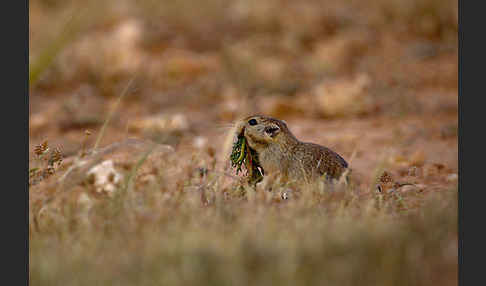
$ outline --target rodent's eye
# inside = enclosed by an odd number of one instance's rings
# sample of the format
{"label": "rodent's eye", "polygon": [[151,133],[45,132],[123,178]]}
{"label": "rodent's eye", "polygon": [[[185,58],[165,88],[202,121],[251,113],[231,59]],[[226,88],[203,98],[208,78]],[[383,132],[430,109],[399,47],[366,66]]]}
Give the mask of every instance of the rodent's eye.
{"label": "rodent's eye", "polygon": [[248,121],[249,125],[253,126],[256,125],[257,125],[257,121],[254,119],[252,119]]}

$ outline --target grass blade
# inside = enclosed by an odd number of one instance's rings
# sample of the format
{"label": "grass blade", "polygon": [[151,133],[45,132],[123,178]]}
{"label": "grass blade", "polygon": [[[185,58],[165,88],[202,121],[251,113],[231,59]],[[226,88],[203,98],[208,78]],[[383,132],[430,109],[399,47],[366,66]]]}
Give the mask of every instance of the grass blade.
{"label": "grass blade", "polygon": [[123,91],[117,99],[115,105],[108,115],[102,126],[100,133],[99,133],[94,146],[94,149],[97,149],[106,130],[106,128],[108,124],[113,116],[120,103],[122,98],[127,94],[136,76],[133,76],[128,83]]}

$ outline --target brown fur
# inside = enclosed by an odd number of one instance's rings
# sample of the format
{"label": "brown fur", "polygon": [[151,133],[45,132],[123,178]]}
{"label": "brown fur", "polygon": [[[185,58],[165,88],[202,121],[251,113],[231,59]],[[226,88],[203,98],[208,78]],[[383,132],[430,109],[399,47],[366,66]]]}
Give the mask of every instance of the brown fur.
{"label": "brown fur", "polygon": [[[238,123],[236,131],[238,135],[243,135],[247,139],[249,146],[257,152],[260,164],[264,171],[265,175],[279,173],[285,178],[296,181],[311,181],[321,177],[325,174],[331,178],[339,179],[348,166],[347,162],[338,154],[326,147],[311,143],[301,142],[294,136],[288,128],[285,122],[274,118],[258,115],[254,115],[243,119]],[[257,124],[252,126],[248,122],[253,119],[257,120]]]}

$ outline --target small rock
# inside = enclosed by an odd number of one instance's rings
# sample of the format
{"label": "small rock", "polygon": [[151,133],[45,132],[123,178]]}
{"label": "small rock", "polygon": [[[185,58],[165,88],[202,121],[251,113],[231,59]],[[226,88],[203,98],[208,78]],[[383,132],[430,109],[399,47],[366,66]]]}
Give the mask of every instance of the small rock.
{"label": "small rock", "polygon": [[292,196],[292,190],[288,189],[286,190],[281,192],[281,197],[283,200],[287,200],[291,198]]}
{"label": "small rock", "polygon": [[421,192],[425,190],[427,186],[428,185],[422,184],[415,184],[415,186],[417,190],[417,192]]}
{"label": "small rock", "polygon": [[200,149],[204,148],[207,144],[208,143],[208,139],[202,136],[198,136],[194,138],[193,143],[194,147]]}
{"label": "small rock", "polygon": [[449,175],[448,175],[446,179],[449,182],[456,182],[458,179],[458,174],[454,173]]}
{"label": "small rock", "polygon": [[184,131],[189,128],[189,124],[187,118],[182,114],[176,114],[171,116],[165,115],[159,115],[137,119],[129,123],[128,126],[129,131],[137,132],[145,130],[149,130],[153,132],[163,132]]}
{"label": "small rock", "polygon": [[131,74],[140,68],[145,61],[145,55],[138,46],[142,37],[143,28],[141,21],[134,19],[128,19],[115,26],[107,34],[105,30],[90,33],[76,41],[60,55],[58,67],[62,76],[67,79],[73,79],[82,74],[91,74],[104,80],[123,73]]}
{"label": "small rock", "polygon": [[180,130],[185,130],[189,128],[189,124],[187,118],[182,114],[176,114],[174,115],[173,115],[170,122],[172,127],[172,128]]}
{"label": "small rock", "polygon": [[107,160],[91,168],[87,173],[90,182],[92,182],[95,188],[98,193],[105,193],[109,195],[109,196],[113,196],[115,192],[122,180],[122,175],[114,168],[114,164],[112,160]]}
{"label": "small rock", "polygon": [[373,107],[371,100],[366,90],[372,81],[367,74],[360,74],[355,79],[349,80],[342,80],[320,84],[314,88],[314,95],[321,114],[328,117],[342,117],[354,115],[360,115],[370,113]]}
{"label": "small rock", "polygon": [[45,127],[48,126],[48,119],[45,115],[41,113],[36,113],[38,114],[33,114],[29,119],[29,129],[35,131],[36,131]]}

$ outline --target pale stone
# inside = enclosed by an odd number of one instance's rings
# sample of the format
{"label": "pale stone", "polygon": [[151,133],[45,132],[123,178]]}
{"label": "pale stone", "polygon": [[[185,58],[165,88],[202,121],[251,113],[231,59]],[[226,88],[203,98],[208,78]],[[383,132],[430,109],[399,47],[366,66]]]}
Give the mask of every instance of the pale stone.
{"label": "pale stone", "polygon": [[101,193],[105,193],[112,196],[117,189],[122,180],[122,175],[114,168],[114,164],[112,160],[107,160],[91,168],[87,173],[88,176],[94,176],[94,185],[97,192]]}

